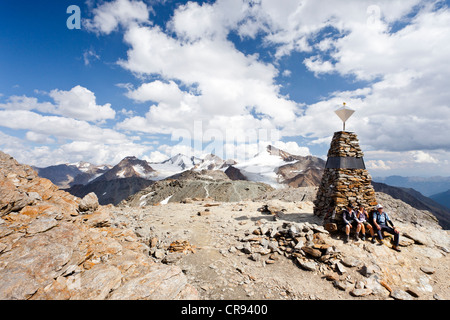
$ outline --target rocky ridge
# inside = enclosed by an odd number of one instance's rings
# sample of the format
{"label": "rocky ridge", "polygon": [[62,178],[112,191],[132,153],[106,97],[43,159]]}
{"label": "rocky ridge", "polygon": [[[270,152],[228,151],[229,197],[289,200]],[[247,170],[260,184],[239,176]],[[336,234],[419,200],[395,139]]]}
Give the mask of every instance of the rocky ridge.
{"label": "rocky ridge", "polygon": [[389,237],[382,244],[365,241],[352,241],[345,245],[340,234],[329,233],[323,229],[321,219],[313,214],[313,205],[311,201],[297,201],[287,202],[275,199],[259,201],[217,202],[210,199],[198,199],[181,203],[174,202],[159,206],[115,208],[112,217],[113,224],[124,224],[135,230],[141,241],[149,244],[151,257],[162,263],[179,266],[199,293],[201,299],[376,299],[421,299],[448,299],[450,295],[448,284],[450,271],[449,256],[450,238],[447,232],[441,229],[429,212],[418,210],[385,194],[377,193],[377,197],[387,210],[401,231],[401,252],[392,251]]}
{"label": "rocky ridge", "polygon": [[0,151],[0,300],[21,299],[93,299],[197,299],[198,292],[190,285],[179,267],[163,265],[151,259],[148,254],[148,246],[139,241],[133,229],[111,225],[111,206],[99,206],[96,194],[90,194],[83,199],[79,199],[59,189],[47,179],[40,178],[31,167],[18,164],[13,158]]}
{"label": "rocky ridge", "polygon": [[164,204],[170,202],[180,202],[186,199],[201,198],[209,198],[213,200],[229,202],[258,198],[267,192],[273,190],[273,188],[263,183],[240,180],[231,180],[226,174],[221,171],[215,170],[207,170],[197,171],[189,170],[167,179],[155,182],[148,187],[140,191],[121,202],[121,205],[141,207],[151,205]]}

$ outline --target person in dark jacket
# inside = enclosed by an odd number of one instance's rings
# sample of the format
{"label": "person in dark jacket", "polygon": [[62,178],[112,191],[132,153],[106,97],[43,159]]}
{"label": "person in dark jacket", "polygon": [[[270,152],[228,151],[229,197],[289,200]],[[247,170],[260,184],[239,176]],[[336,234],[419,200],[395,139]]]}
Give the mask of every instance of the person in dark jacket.
{"label": "person in dark jacket", "polygon": [[380,204],[378,204],[375,209],[376,209],[373,216],[373,222],[379,239],[382,241],[383,237],[382,233],[385,231],[389,233],[394,235],[394,244],[391,248],[401,253],[401,251],[399,248],[399,232],[390,219],[387,213],[383,211],[383,206]]}
{"label": "person in dark jacket", "polygon": [[346,236],[345,240],[346,244],[349,240],[349,237],[351,228],[355,227],[356,229],[356,240],[359,240],[359,233],[361,230],[361,224],[358,220],[356,216],[353,205],[349,203],[346,208],[343,212],[343,221],[345,225],[345,230]]}

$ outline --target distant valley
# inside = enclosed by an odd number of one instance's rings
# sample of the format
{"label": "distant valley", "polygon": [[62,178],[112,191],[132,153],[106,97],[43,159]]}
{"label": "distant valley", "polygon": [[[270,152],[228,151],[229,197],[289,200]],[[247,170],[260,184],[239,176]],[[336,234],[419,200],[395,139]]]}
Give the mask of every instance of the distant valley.
{"label": "distant valley", "polygon": [[428,197],[450,190],[450,177],[437,176],[431,177],[406,177],[394,175],[395,176],[381,177],[373,177],[373,181],[387,184],[392,186],[408,188],[412,188],[418,191],[424,195]]}

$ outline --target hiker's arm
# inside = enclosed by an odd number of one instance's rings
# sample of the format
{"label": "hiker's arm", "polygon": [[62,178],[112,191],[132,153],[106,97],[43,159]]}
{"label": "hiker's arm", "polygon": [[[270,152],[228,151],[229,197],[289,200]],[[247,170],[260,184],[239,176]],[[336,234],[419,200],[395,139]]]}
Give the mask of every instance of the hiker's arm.
{"label": "hiker's arm", "polygon": [[376,221],[376,217],[374,214],[373,221],[373,222],[376,228],[379,230],[381,229]]}
{"label": "hiker's arm", "polygon": [[386,223],[390,225],[391,227],[395,229],[395,227],[388,214],[386,214]]}
{"label": "hiker's arm", "polygon": [[346,225],[349,225],[350,224],[348,220],[346,218],[346,214],[344,211],[342,218],[343,216],[343,220]]}
{"label": "hiker's arm", "polygon": [[398,232],[398,230],[394,225],[393,223],[389,218],[388,222],[392,228],[393,228],[395,232]]}

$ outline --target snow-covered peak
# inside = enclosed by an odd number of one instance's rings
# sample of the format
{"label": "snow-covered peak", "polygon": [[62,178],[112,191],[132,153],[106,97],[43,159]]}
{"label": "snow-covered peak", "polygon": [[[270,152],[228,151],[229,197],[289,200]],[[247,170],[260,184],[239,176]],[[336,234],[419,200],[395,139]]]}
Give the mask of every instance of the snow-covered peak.
{"label": "snow-covered peak", "polygon": [[85,172],[89,171],[92,168],[96,166],[92,164],[84,161],[79,161],[77,162],[68,164],[68,165],[73,166],[74,166],[80,170],[80,171]]}
{"label": "snow-covered peak", "polygon": [[137,177],[147,179],[152,179],[155,175],[154,169],[152,168],[146,160],[141,160],[134,156],[128,156],[123,159],[116,165],[111,169],[104,174],[94,180],[104,180],[109,181],[115,179]]}
{"label": "snow-covered peak", "polygon": [[162,164],[171,164],[179,167],[183,170],[187,170],[192,168],[197,164],[201,162],[201,159],[197,158],[193,156],[190,157],[182,154],[178,154],[167,160],[162,162]]}
{"label": "snow-covered peak", "polygon": [[206,154],[208,155],[204,156],[202,160],[195,166],[195,170],[199,171],[204,170],[217,170],[221,169],[225,162],[224,160],[217,156],[213,154]]}
{"label": "snow-covered peak", "polygon": [[73,166],[77,168],[79,170],[84,173],[94,173],[98,171],[106,171],[112,168],[112,166],[108,165],[95,165],[91,163],[83,161],[78,161],[78,162],[66,164],[69,166]]}
{"label": "snow-covered peak", "polygon": [[277,173],[279,167],[296,161],[286,161],[284,156],[281,153],[273,152],[268,148],[253,156],[254,157],[244,162],[234,165],[235,168],[239,169],[242,174],[250,180],[253,181],[262,182],[270,185],[275,188],[279,188],[283,186],[279,182],[279,177]]}

